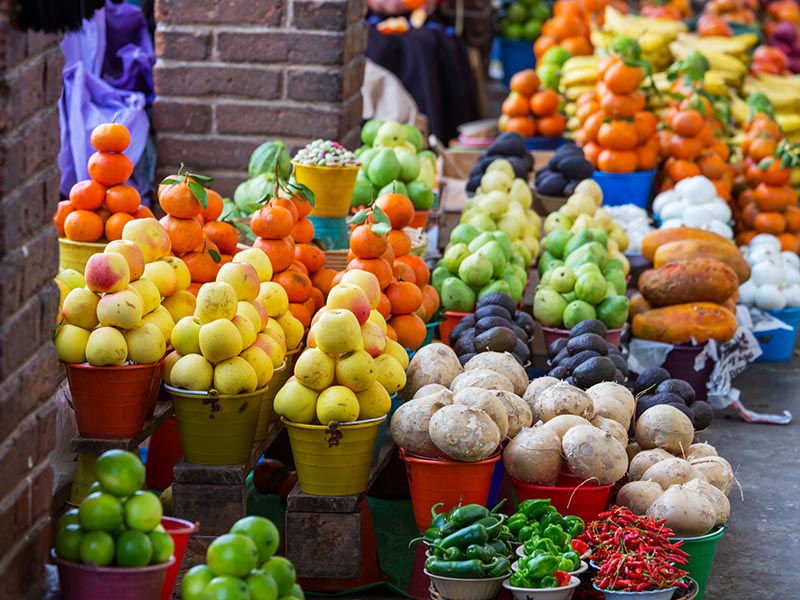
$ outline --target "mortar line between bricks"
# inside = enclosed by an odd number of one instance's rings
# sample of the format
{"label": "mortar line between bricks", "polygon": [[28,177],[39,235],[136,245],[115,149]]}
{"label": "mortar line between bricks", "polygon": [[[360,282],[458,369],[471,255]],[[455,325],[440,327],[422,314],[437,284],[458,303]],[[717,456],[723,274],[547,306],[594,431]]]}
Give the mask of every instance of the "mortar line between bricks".
{"label": "mortar line between bricks", "polygon": [[10,549],[7,549],[0,561],[0,572],[5,573],[11,561],[16,555],[19,548],[28,543],[38,533],[49,525],[50,519],[50,515],[46,514],[41,517],[28,528],[23,536],[19,538],[16,544],[12,545]]}
{"label": "mortar line between bricks", "polygon": [[351,24],[345,31],[329,31],[313,29],[299,29],[288,26],[275,27],[271,27],[260,25],[216,25],[201,23],[196,24],[184,23],[180,25],[174,25],[158,24],[156,28],[156,32],[172,33],[190,33],[194,34],[199,31],[213,33],[263,33],[267,34],[271,33],[312,34],[316,36],[331,37],[341,36],[355,26]]}
{"label": "mortar line between bricks", "polygon": [[0,147],[11,151],[13,144],[20,143],[22,140],[11,140],[8,138],[24,138],[29,135],[35,135],[34,129],[41,125],[41,121],[45,119],[53,112],[58,113],[58,105],[48,105],[19,123],[14,124],[13,129],[3,131],[3,135],[0,138]]}
{"label": "mortar line between bricks", "polygon": [[61,52],[60,46],[47,45],[40,49],[33,55],[26,56],[22,61],[10,66],[6,65],[5,68],[5,73],[3,74],[2,81],[6,84],[8,79],[12,79],[28,68],[34,63],[39,62],[43,56],[47,54]]}
{"label": "mortar line between bricks", "polygon": [[[14,201],[20,194],[22,188],[32,183],[37,184],[41,184],[53,174],[60,172],[57,163],[48,167],[43,168],[13,188],[4,192],[0,200],[0,206]],[[6,254],[21,246],[26,245],[23,243],[15,247],[6,249]],[[55,197],[54,202],[53,210],[55,213],[56,204],[60,199]]]}
{"label": "mortar line between bricks", "polygon": [[[218,139],[224,141],[247,143],[264,138],[264,135],[256,135],[218,134],[213,137],[212,141]],[[195,134],[189,133],[165,133],[159,134],[165,138],[169,137],[170,139],[181,140],[189,142],[194,141],[209,140],[208,134],[204,133],[199,133]],[[299,142],[309,139],[299,137],[283,136],[280,140],[292,142],[293,141]],[[246,170],[246,165],[243,165],[243,169]]]}
{"label": "mortar line between bricks", "polygon": [[0,502],[0,512],[1,512],[16,502],[19,495],[20,488],[28,488],[28,492],[32,493],[32,487],[33,480],[36,477],[49,466],[50,453],[46,458],[35,465],[32,471],[24,478],[10,491],[4,493],[6,494]]}
{"label": "mortar line between bricks", "polygon": [[[244,98],[232,96],[221,96],[210,94],[206,98],[212,98],[215,100],[214,104],[220,106],[237,106],[243,108],[251,107],[258,108],[291,109],[305,108],[324,109],[319,111],[326,114],[337,114],[346,103],[342,101],[333,102],[327,101],[301,101],[286,99],[276,99],[270,100],[250,98]],[[175,100],[182,97],[171,96]]]}

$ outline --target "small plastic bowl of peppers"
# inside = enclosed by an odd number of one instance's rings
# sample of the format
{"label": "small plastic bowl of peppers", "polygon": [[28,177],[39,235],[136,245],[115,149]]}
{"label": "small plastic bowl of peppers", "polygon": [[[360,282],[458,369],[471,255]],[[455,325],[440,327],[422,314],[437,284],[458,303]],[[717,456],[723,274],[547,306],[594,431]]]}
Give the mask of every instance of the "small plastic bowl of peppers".
{"label": "small plastic bowl of peppers", "polygon": [[682,542],[670,542],[674,534],[665,524],[665,520],[656,521],[652,517],[640,516],[623,507],[615,506],[609,511],[598,515],[598,519],[592,522],[580,538],[590,546],[592,561],[599,567],[593,586],[604,594],[606,600],[669,600],[678,588],[687,589],[686,579],[687,573],[675,565],[687,564],[688,554],[681,549]]}
{"label": "small plastic bowl of peppers", "polygon": [[449,600],[490,600],[496,596],[503,582],[510,574],[512,548],[510,543],[511,535],[505,524],[506,515],[496,513],[502,502],[492,510],[477,504],[458,506],[447,512],[436,513],[441,503],[431,508],[432,520],[423,537],[411,541],[423,541],[428,547],[424,573],[430,577],[438,593]]}

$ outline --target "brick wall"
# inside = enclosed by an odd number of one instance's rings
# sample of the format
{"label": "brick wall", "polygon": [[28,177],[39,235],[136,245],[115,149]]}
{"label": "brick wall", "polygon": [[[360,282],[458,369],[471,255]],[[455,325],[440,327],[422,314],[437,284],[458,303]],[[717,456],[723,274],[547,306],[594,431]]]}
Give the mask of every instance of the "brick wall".
{"label": "brick wall", "polygon": [[284,139],[292,151],[313,138],[335,139],[352,148],[357,147],[362,107],[360,88],[362,82],[366,31],[364,20],[365,0],[157,0],[155,41],[158,60],[154,74],[157,97],[153,113],[153,128],[156,134],[159,176],[173,172],[181,161],[194,170],[217,177],[217,190],[228,196],[245,177],[249,155],[256,146],[267,139]]}
{"label": "brick wall", "polygon": [[44,583],[42,573],[50,543],[49,519],[53,477],[48,458],[55,440],[55,413],[51,400],[58,377],[57,355],[50,340],[58,308],[58,291],[53,282],[58,264],[58,246],[52,218],[58,200],[59,176],[56,159],[59,146],[58,99],[61,92],[62,55],[55,36],[17,31],[8,23],[6,2],[0,3],[0,487],[0,599],[41,598],[38,588]]}

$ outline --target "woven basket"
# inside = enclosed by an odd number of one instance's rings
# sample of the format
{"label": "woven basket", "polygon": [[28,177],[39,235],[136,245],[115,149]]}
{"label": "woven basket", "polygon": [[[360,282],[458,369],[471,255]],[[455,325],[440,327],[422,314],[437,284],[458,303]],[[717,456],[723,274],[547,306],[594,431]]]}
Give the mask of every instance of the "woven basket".
{"label": "woven basket", "polygon": [[327,250],[325,253],[326,257],[325,268],[341,271],[345,269],[348,263],[347,259],[349,251],[347,248],[342,250]]}

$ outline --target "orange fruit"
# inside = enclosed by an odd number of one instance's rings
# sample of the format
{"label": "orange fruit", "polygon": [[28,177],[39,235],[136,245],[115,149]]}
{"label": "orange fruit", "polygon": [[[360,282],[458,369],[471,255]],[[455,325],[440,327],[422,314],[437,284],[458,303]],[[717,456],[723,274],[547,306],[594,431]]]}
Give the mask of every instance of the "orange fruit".
{"label": "orange fruit", "polygon": [[[387,329],[386,334],[387,338],[397,341],[398,337],[396,332],[394,328],[390,325],[387,322]],[[388,315],[384,315],[384,317],[388,318]]]}
{"label": "orange fruit", "polygon": [[141,200],[139,192],[134,187],[123,184],[107,188],[105,196],[105,203],[107,208],[113,213],[122,212],[132,214],[138,210]]}
{"label": "orange fruit", "polygon": [[797,196],[792,187],[786,186],[772,186],[765,183],[760,183],[755,189],[753,193],[759,210],[766,212],[782,212],[790,206],[796,206],[797,202]]}
{"label": "orange fruit", "polygon": [[290,302],[289,307],[289,312],[297,319],[301,322],[304,328],[308,328],[311,322],[312,314],[308,309],[304,303],[300,303]]}
{"label": "orange fruit", "polygon": [[600,128],[604,124],[605,116],[599,112],[589,116],[584,123],[582,129],[585,133],[587,141],[596,141]]}
{"label": "orange fruit", "polygon": [[592,46],[588,39],[582,35],[578,35],[567,37],[558,44],[574,56],[583,56],[592,54]]}
{"label": "orange fruit", "polygon": [[605,94],[600,100],[600,106],[602,110],[607,117],[620,118],[632,118],[637,111],[638,105],[638,96],[641,92],[634,92],[630,94],[620,95],[609,93]]}
{"label": "orange fruit", "polygon": [[172,251],[177,255],[192,251],[203,243],[203,229],[201,225],[193,219],[179,219],[166,214],[159,221],[166,231],[170,238],[172,246]]}
{"label": "orange fruit", "polygon": [[294,205],[297,211],[297,218],[301,219],[307,216],[311,212],[312,208],[311,204],[299,195],[294,195],[291,199],[292,204]]}
{"label": "orange fruit", "polygon": [[[201,214],[203,210],[201,205],[192,193],[187,183],[182,181],[179,183],[159,186],[158,197],[160,205],[164,212],[177,218],[189,219]],[[174,179],[179,176],[173,176]]]}
{"label": "orange fruit", "polygon": [[531,97],[529,102],[530,110],[536,117],[545,117],[553,115],[558,109],[561,100],[558,94],[554,91],[550,89],[546,89],[535,94]]}
{"label": "orange fruit", "polygon": [[562,134],[566,127],[566,116],[557,113],[550,116],[542,117],[537,120],[537,127],[540,134],[547,137],[557,137]]}
{"label": "orange fruit", "polygon": [[252,215],[250,225],[253,232],[256,236],[268,239],[277,240],[291,235],[295,222],[290,210],[281,206],[274,206],[268,205],[258,210]]}
{"label": "orange fruit", "polygon": [[644,144],[637,147],[635,150],[637,157],[637,168],[641,170],[649,170],[657,168],[659,164],[659,156],[657,148],[647,144]]}
{"label": "orange fruit", "polygon": [[65,237],[64,223],[68,215],[76,209],[70,200],[63,200],[58,203],[56,211],[53,218],[59,237]]}
{"label": "orange fruit", "polygon": [[312,283],[309,277],[301,272],[293,270],[287,270],[273,275],[272,281],[276,282],[282,286],[286,292],[290,302],[301,303],[306,301],[311,296]]}
{"label": "orange fruit", "polygon": [[793,206],[789,206],[784,213],[784,216],[787,222],[787,227],[790,232],[795,233],[800,232],[800,208]]}
{"label": "orange fruit", "polygon": [[683,137],[693,137],[699,134],[705,123],[705,119],[701,113],[693,109],[678,111],[672,118],[670,122],[670,127],[674,132]]}
{"label": "orange fruit", "polygon": [[410,314],[418,310],[422,303],[422,294],[421,290],[415,283],[406,281],[400,281],[392,283],[386,288],[385,293],[389,299],[392,306],[392,315]]}
{"label": "orange fruit", "polygon": [[800,250],[800,241],[797,236],[791,233],[784,233],[778,236],[778,238],[780,241],[782,250],[785,251],[796,253]]}
{"label": "orange fruit", "polygon": [[523,96],[530,97],[539,89],[540,81],[534,69],[525,69],[516,73],[511,77],[509,86],[511,90]]}
{"label": "orange fruit", "polygon": [[252,246],[258,248],[265,252],[270,259],[274,272],[279,272],[288,268],[291,264],[294,258],[294,243],[291,238],[275,239],[267,239],[258,237]]}
{"label": "orange fruit", "polygon": [[336,272],[331,281],[331,287],[333,287],[339,284],[344,275],[346,271],[347,270],[343,270],[343,271]]}
{"label": "orange fruit", "polygon": [[718,179],[723,175],[726,169],[726,163],[718,156],[711,151],[700,156],[697,161],[703,175],[710,179]]}
{"label": "orange fruit", "polygon": [[391,193],[382,195],[375,201],[375,205],[379,207],[387,216],[393,229],[401,229],[409,225],[413,219],[415,212],[413,204],[407,197],[400,194]]}
{"label": "orange fruit", "polygon": [[317,287],[313,287],[310,297],[314,304],[314,314],[325,304],[325,296],[321,290]]}
{"label": "orange fruit", "polygon": [[638,138],[637,131],[633,123],[619,120],[613,120],[609,122],[603,122],[600,127],[597,136],[597,140],[600,145],[607,149],[625,151],[634,149],[638,144]]}
{"label": "orange fruit", "polygon": [[509,119],[506,124],[505,131],[513,131],[518,133],[524,137],[533,137],[536,133],[536,121],[532,118],[528,116],[522,117],[514,117]]}
{"label": "orange fruit", "polygon": [[123,154],[114,154],[102,152],[96,152],[89,159],[87,165],[89,176],[96,181],[108,187],[125,183],[129,179],[133,172],[134,166],[130,158]]}
{"label": "orange fruit", "polygon": [[538,59],[542,57],[550,48],[558,44],[558,40],[552,36],[544,35],[540,35],[534,43],[533,49],[535,55]]}
{"label": "orange fruit", "polygon": [[327,268],[322,268],[311,275],[312,284],[323,293],[326,297],[333,284],[333,279],[336,275],[337,271]]}
{"label": "orange fruit", "polygon": [[405,348],[412,350],[418,349],[423,343],[427,334],[427,330],[424,321],[415,314],[400,314],[392,317],[388,323],[396,333],[397,337],[397,342]]}
{"label": "orange fruit", "polygon": [[213,221],[219,218],[223,210],[223,201],[221,195],[217,192],[209,188],[205,188],[208,200],[206,209],[202,209],[201,214],[205,223],[206,222]]}
{"label": "orange fruit", "polygon": [[774,156],[777,148],[777,143],[773,139],[765,137],[758,137],[750,142],[747,154],[757,162],[761,161],[763,158],[772,157]]}
{"label": "orange fruit", "polygon": [[696,164],[687,160],[681,159],[669,159],[665,165],[669,176],[674,182],[677,182],[690,177],[696,176],[701,174],[700,167]]}
{"label": "orange fruit", "polygon": [[642,69],[638,67],[626,65],[623,61],[618,61],[611,65],[604,74],[602,80],[610,92],[620,95],[630,94],[636,90],[642,81],[644,76]]}
{"label": "orange fruit", "polygon": [[592,141],[590,141],[583,146],[582,149],[586,158],[592,165],[596,167],[598,161],[599,155],[602,149],[599,145]]}
{"label": "orange fruit", "polygon": [[430,320],[436,313],[439,309],[440,305],[440,299],[438,294],[432,285],[426,284],[421,289],[423,297],[423,305],[428,320]]}
{"label": "orange fruit", "polygon": [[122,239],[122,231],[126,223],[134,219],[133,215],[123,212],[119,212],[111,215],[105,222],[105,237],[110,241]]}
{"label": "orange fruit", "polygon": [[285,208],[291,212],[292,216],[294,222],[300,217],[299,211],[296,204],[290,199],[279,197],[271,200],[269,205]]}
{"label": "orange fruit", "polygon": [[430,271],[426,263],[422,257],[414,255],[406,255],[395,259],[395,262],[401,262],[411,267],[414,271],[416,284],[420,287],[424,286],[429,282],[430,276]]}
{"label": "orange fruit", "polygon": [[636,151],[632,150],[621,150],[603,149],[599,154],[597,160],[597,169],[604,172],[628,173],[636,170],[638,164]]}
{"label": "orange fruit", "polygon": [[389,245],[390,245],[393,252],[393,259],[407,255],[410,251],[412,246],[410,237],[402,230],[393,229],[387,236]]}
{"label": "orange fruit", "polygon": [[293,259],[291,264],[287,270],[291,270],[300,272],[308,276],[309,272],[307,266],[299,260]]}
{"label": "orange fruit", "polygon": [[236,253],[238,241],[238,234],[236,228],[229,223],[221,221],[212,220],[205,223],[201,228],[209,240],[216,244],[222,253],[232,255]]}
{"label": "orange fruit", "polygon": [[654,115],[648,111],[637,111],[633,116],[634,124],[637,134],[637,138],[640,144],[649,140],[655,136],[658,126],[658,121]]}
{"label": "orange fruit", "polygon": [[413,269],[408,265],[399,261],[395,261],[393,265],[393,270],[394,278],[398,281],[402,281],[416,283],[416,276]]}
{"label": "orange fruit", "polygon": [[94,180],[85,180],[75,183],[70,190],[69,199],[75,209],[90,210],[94,210],[100,207],[105,200],[106,187]]}
{"label": "orange fruit", "polygon": [[386,288],[392,281],[393,277],[393,271],[391,265],[385,260],[381,258],[367,259],[354,258],[347,264],[347,270],[359,269],[370,272],[377,277],[382,290]]}
{"label": "orange fruit", "polygon": [[779,186],[787,184],[791,177],[791,170],[788,168],[781,168],[781,161],[775,158],[766,169],[761,169],[758,165],[754,168],[761,173],[762,181],[765,183],[775,186]]}
{"label": "orange fruit", "polygon": [[74,210],[67,215],[64,221],[64,229],[66,238],[71,240],[85,242],[94,242],[101,238],[104,234],[104,224],[102,218],[94,212],[85,210]]}
{"label": "orange fruit", "polygon": [[149,207],[142,205],[141,204],[133,214],[135,219],[146,218],[155,218],[155,215]]}
{"label": "orange fruit", "polygon": [[511,117],[526,117],[529,113],[529,98],[514,92],[513,92],[502,102],[501,109],[502,114]]}
{"label": "orange fruit", "polygon": [[757,232],[752,230],[745,230],[736,235],[735,238],[738,245],[748,245],[757,234]]}
{"label": "orange fruit", "polygon": [[326,255],[320,248],[313,244],[303,243],[297,243],[295,246],[294,256],[295,260],[303,264],[308,270],[309,274],[315,273],[324,267],[326,259]]}
{"label": "orange fruit", "polygon": [[760,233],[769,233],[777,236],[785,232],[786,228],[786,221],[783,215],[777,212],[761,212],[754,218],[754,226],[756,231]]}
{"label": "orange fruit", "polygon": [[215,262],[207,250],[202,252],[196,251],[189,252],[181,257],[181,258],[187,266],[191,274],[192,281],[202,283],[215,281],[217,273],[221,265]]}
{"label": "orange fruit", "polygon": [[350,248],[356,257],[365,259],[378,258],[385,252],[388,244],[387,236],[378,234],[373,231],[370,224],[364,223],[354,228],[350,236]]}
{"label": "orange fruit", "polygon": [[90,141],[93,147],[100,152],[115,153],[123,152],[130,145],[130,131],[123,125],[115,123],[105,123],[97,126],[92,132],[90,137]]}
{"label": "orange fruit", "polygon": [[297,220],[292,230],[291,234],[296,243],[309,243],[313,240],[315,233],[313,224],[307,217],[302,217]]}
{"label": "orange fruit", "polygon": [[695,137],[683,137],[676,134],[671,137],[669,144],[670,155],[679,159],[684,159],[693,160],[701,153],[703,148],[699,138]]}
{"label": "orange fruit", "polygon": [[[376,310],[385,318],[389,318],[391,314],[391,303],[388,297],[383,293],[381,293],[379,303]],[[396,336],[394,339],[396,340]]]}

